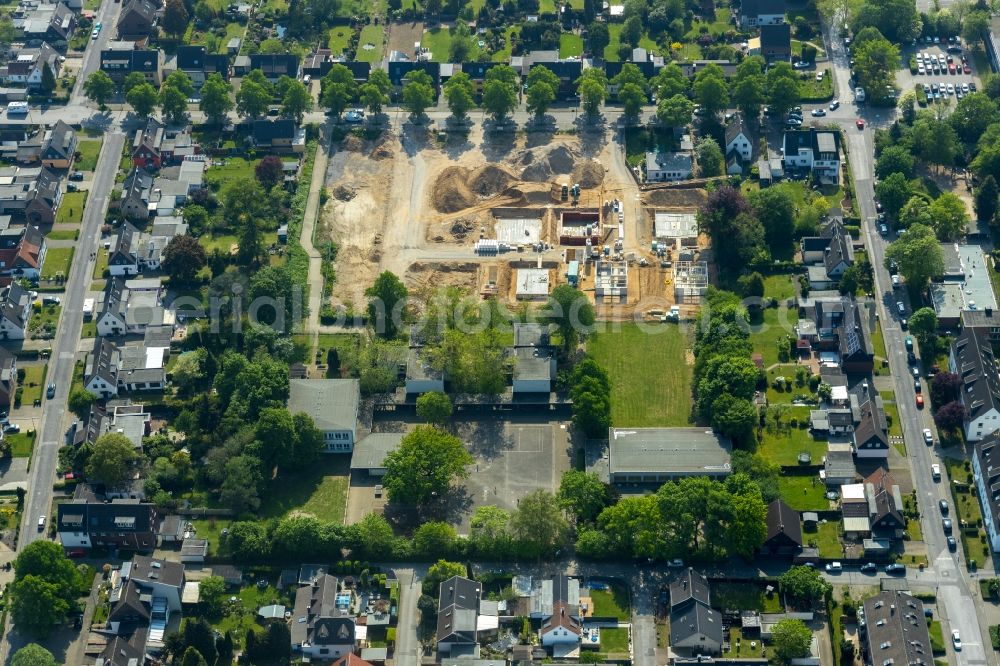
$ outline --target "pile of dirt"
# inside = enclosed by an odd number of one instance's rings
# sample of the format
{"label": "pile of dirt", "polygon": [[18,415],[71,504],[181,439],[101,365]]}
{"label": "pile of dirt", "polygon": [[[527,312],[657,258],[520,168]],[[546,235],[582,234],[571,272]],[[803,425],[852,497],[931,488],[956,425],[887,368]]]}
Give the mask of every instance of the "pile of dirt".
{"label": "pile of dirt", "polygon": [[435,182],[432,193],[432,204],[437,211],[443,213],[453,213],[475,205],[478,200],[475,194],[470,188],[468,182],[468,172],[464,167],[452,166],[443,170]]}
{"label": "pile of dirt", "polygon": [[379,160],[388,159],[394,157],[394,152],[388,144],[392,135],[388,132],[382,132],[373,142],[369,157],[374,160]]}
{"label": "pile of dirt", "polygon": [[337,200],[346,202],[352,200],[357,194],[357,190],[341,185],[333,189],[332,196]]}
{"label": "pile of dirt", "polygon": [[474,221],[466,218],[461,218],[453,221],[449,231],[455,240],[460,241],[464,241],[470,232],[474,231],[476,226]]}
{"label": "pile of dirt", "polygon": [[361,152],[364,147],[364,141],[358,136],[348,133],[341,142],[341,149],[350,152]]}
{"label": "pile of dirt", "polygon": [[557,175],[572,174],[580,154],[564,145],[555,145],[535,148],[524,152],[516,162],[525,167],[521,174],[522,180],[536,182],[547,182]]}
{"label": "pile of dirt", "polygon": [[486,165],[472,172],[469,182],[470,187],[478,196],[487,197],[493,196],[501,192],[509,186],[516,178],[506,170],[494,165]]}
{"label": "pile of dirt", "polygon": [[707,200],[707,193],[704,189],[696,188],[669,187],[650,191],[645,198],[647,204],[658,206],[678,208],[700,208]]}
{"label": "pile of dirt", "polygon": [[605,176],[605,167],[595,160],[588,160],[578,164],[572,173],[573,177],[573,182],[578,184],[583,188],[595,188],[601,185]]}

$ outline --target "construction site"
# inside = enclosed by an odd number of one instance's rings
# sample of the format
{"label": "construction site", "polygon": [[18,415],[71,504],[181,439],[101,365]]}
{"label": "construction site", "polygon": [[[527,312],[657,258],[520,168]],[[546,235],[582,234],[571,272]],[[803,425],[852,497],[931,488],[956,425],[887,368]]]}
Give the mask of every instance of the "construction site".
{"label": "construction site", "polygon": [[529,147],[521,137],[497,159],[481,136],[470,136],[464,150],[456,151],[429,141],[414,146],[386,132],[378,141],[366,141],[349,134],[331,160],[326,182],[335,183],[324,209],[321,229],[338,247],[332,305],[360,305],[365,290],[384,269],[398,274],[417,296],[451,285],[485,297],[495,297],[508,304],[544,302],[556,285],[570,283],[592,297],[600,318],[623,319],[664,311],[674,305],[695,307],[710,281],[711,259],[704,237],[698,234],[696,214],[706,197],[704,189],[663,186],[641,189],[616,143],[584,147],[576,136],[556,136],[542,146]]}

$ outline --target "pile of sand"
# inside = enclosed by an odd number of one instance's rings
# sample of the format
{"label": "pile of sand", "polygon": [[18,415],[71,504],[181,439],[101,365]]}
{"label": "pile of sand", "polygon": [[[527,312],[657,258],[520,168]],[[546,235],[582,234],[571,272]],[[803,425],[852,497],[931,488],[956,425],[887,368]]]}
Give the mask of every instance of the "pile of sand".
{"label": "pile of sand", "polygon": [[350,152],[361,152],[364,146],[364,141],[359,137],[353,134],[348,133],[341,142],[341,149]]}
{"label": "pile of sand", "polygon": [[478,199],[474,192],[470,189],[468,181],[468,170],[458,166],[452,166],[443,170],[435,182],[432,193],[432,204],[437,211],[443,213],[453,213],[475,205]]}
{"label": "pile of sand", "polygon": [[337,200],[346,202],[352,200],[357,195],[357,191],[355,189],[347,187],[343,185],[340,185],[332,190],[332,196]]}
{"label": "pile of sand", "polygon": [[605,175],[605,167],[595,160],[588,160],[578,164],[572,173],[573,178],[573,182],[578,184],[583,188],[595,188],[600,186],[604,179]]}
{"label": "pile of sand", "polygon": [[546,182],[558,175],[567,175],[573,172],[580,154],[564,145],[538,147],[524,152],[514,163],[524,167],[521,176],[521,180],[536,182]]}
{"label": "pile of sand", "polygon": [[494,165],[486,165],[473,171],[469,180],[469,187],[478,195],[484,197],[488,197],[496,195],[506,189],[516,178],[506,170]]}

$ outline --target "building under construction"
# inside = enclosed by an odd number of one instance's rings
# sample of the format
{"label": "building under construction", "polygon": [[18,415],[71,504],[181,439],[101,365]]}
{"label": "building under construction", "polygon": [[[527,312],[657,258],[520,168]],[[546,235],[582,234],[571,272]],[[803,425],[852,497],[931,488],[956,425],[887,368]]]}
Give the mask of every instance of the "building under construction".
{"label": "building under construction", "polygon": [[596,209],[561,210],[559,226],[559,241],[561,245],[580,246],[586,245],[589,238],[591,246],[597,247],[600,242],[601,234],[601,218],[600,211]]}
{"label": "building under construction", "polygon": [[600,303],[610,304],[619,303],[626,303],[628,288],[628,270],[626,261],[618,261],[599,259],[595,265],[595,302]]}
{"label": "building under construction", "polygon": [[708,265],[706,261],[691,261],[681,260],[674,263],[674,275],[675,301],[680,304],[698,304],[705,293],[709,284],[708,275]]}

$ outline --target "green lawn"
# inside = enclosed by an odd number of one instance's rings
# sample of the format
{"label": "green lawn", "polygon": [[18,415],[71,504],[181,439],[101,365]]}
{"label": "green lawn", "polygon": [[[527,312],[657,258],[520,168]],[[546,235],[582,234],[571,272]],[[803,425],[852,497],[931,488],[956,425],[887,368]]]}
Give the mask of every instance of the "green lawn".
{"label": "green lawn", "polygon": [[74,241],[78,239],[79,235],[79,230],[75,229],[68,230],[53,230],[46,234],[46,240],[67,240]]}
{"label": "green lawn", "polygon": [[928,624],[928,628],[932,650],[933,654],[945,654],[946,650],[941,622],[937,620],[931,620]]}
{"label": "green lawn", "polygon": [[571,33],[562,33],[560,37],[559,58],[580,57],[583,52],[583,39],[578,35]]}
{"label": "green lawn", "polygon": [[35,400],[40,400],[43,394],[46,368],[46,365],[22,365],[18,370],[24,370],[24,379],[20,381],[21,404],[27,406],[31,406]]}
{"label": "green lawn", "polygon": [[621,654],[628,653],[628,629],[624,628],[600,628],[600,648],[603,653],[616,653]]}
{"label": "green lawn", "polygon": [[[438,62],[451,62],[451,58],[450,51],[452,39],[453,28],[446,28],[436,27],[423,33],[421,45],[431,51],[433,61]],[[478,41],[474,36],[471,41],[472,47],[468,59],[470,61],[474,61],[478,59],[479,52]]]}
{"label": "green lawn", "polygon": [[[793,276],[780,274],[766,277],[764,281],[765,293],[765,297],[783,300],[794,298],[796,291],[796,287],[793,281]],[[782,187],[783,183],[776,186]]]}
{"label": "green lawn", "polygon": [[808,75],[800,78],[800,93],[801,101],[806,102],[813,102],[826,101],[833,98],[833,83],[832,78],[828,73],[821,82],[817,82],[814,75]]}
{"label": "green lawn", "polygon": [[232,245],[238,244],[238,238],[234,235],[221,235],[215,236],[207,234],[198,238],[200,244],[205,248],[206,253],[211,253],[213,250],[218,249],[224,252],[229,252]]}
{"label": "green lawn", "polygon": [[93,171],[96,167],[97,162],[102,144],[101,139],[85,139],[78,142],[77,150],[80,155],[74,164],[75,170],[88,171]]}
{"label": "green lawn", "polygon": [[108,251],[102,246],[98,251],[97,257],[95,263],[94,271],[92,276],[95,280],[104,278],[104,273],[108,268],[108,261],[109,255]]}
{"label": "green lawn", "polygon": [[907,524],[906,531],[909,536],[911,541],[922,541],[922,531],[919,520],[911,518],[907,520]]}
{"label": "green lawn", "polygon": [[768,596],[765,591],[765,586],[752,583],[717,582],[712,584],[712,605],[716,608],[722,610],[755,610],[762,613],[776,613],[782,611],[782,605],[778,594],[774,593]]}
{"label": "green lawn", "polygon": [[501,62],[505,63],[509,62],[512,52],[512,39],[514,36],[519,34],[520,30],[518,26],[508,26],[504,32],[504,48],[493,53],[492,58],[492,62]]}
{"label": "green lawn", "polygon": [[[752,323],[755,327],[751,336],[754,352],[762,354],[765,368],[780,362],[786,362],[791,359],[779,359],[778,342],[791,335],[794,340],[794,327],[797,322],[797,313],[794,308],[764,308],[761,316],[756,318]],[[765,297],[775,299],[783,306],[784,302],[794,297],[796,290],[792,275],[776,275],[765,278]]]}
{"label": "green lawn", "polygon": [[46,254],[45,262],[41,272],[41,279],[52,279],[61,273],[63,277],[68,275],[75,249],[76,248],[71,247],[67,248],[48,248]]}
{"label": "green lawn", "polygon": [[81,223],[84,211],[87,195],[87,191],[81,191],[77,192],[68,192],[64,194],[61,202],[56,214],[55,223],[64,223],[77,224]]}
{"label": "green lawn", "polygon": [[[969,478],[971,472],[965,469],[966,461],[949,458],[944,459],[951,485],[954,509],[953,516],[955,536],[962,543],[967,562],[974,560],[979,564],[990,557],[989,546],[981,541],[980,535],[984,530],[973,527],[982,523],[982,513],[978,498],[971,490],[973,486]],[[963,525],[971,526],[967,529],[963,529]]]}
{"label": "green lawn", "polygon": [[[884,409],[887,419],[889,436],[902,438],[902,429],[897,405],[892,392],[879,392],[883,399]],[[902,456],[906,456],[905,445],[903,441],[894,441],[893,445]]]}
{"label": "green lawn", "polygon": [[214,628],[221,634],[231,631],[237,646],[241,646],[245,640],[248,629],[261,627],[257,621],[257,612],[263,605],[280,604],[290,608],[294,601],[289,590],[284,593],[277,590],[272,583],[261,589],[254,584],[244,586],[237,594],[235,601],[227,600],[223,616],[212,623]]}
{"label": "green lawn", "polygon": [[740,627],[731,627],[729,631],[729,650],[722,653],[723,659],[767,659],[768,663],[774,663],[774,647],[770,644],[766,644],[758,639],[752,640],[742,637]]}
{"label": "green lawn", "polygon": [[[767,379],[767,396],[769,404],[780,403],[792,403],[797,396],[805,396],[814,397],[814,393],[810,389],[808,383],[808,373],[804,384],[798,385],[796,371],[805,366],[797,366],[793,364],[783,364],[769,368],[766,373]],[[779,377],[783,377],[785,381],[785,390],[780,390],[774,387],[775,381]]]}
{"label": "green lawn", "polygon": [[691,392],[692,370],[686,359],[688,344],[686,329],[678,325],[666,324],[656,327],[657,334],[648,334],[636,324],[623,324],[618,331],[605,331],[593,336],[588,342],[588,350],[607,371],[612,382],[612,421],[616,426],[630,427],[682,426],[689,424],[691,408]]}
{"label": "green lawn", "polygon": [[191,520],[193,526],[194,526],[197,537],[201,539],[207,539],[209,542],[209,555],[213,555],[226,554],[220,549],[221,543],[221,530],[229,527],[231,521],[227,519],[211,519]]}
{"label": "green lawn", "polygon": [[347,492],[349,480],[349,460],[341,460],[342,456],[324,455],[311,469],[295,474],[285,474],[271,482],[262,499],[261,518],[280,517],[292,512],[313,515],[322,520],[339,523],[343,522],[346,508]]}
{"label": "green lawn", "polygon": [[331,51],[333,56],[340,55],[347,47],[353,32],[349,26],[334,26],[330,32],[328,40],[328,47]]}
{"label": "green lawn", "polygon": [[620,585],[615,583],[610,585],[609,589],[603,590],[592,589],[590,594],[593,605],[593,615],[600,617],[615,617],[622,621],[628,621],[630,617],[630,605],[627,590]]}
{"label": "green lawn", "polygon": [[227,184],[240,179],[254,178],[254,170],[259,160],[250,161],[237,157],[225,158],[223,166],[210,166],[205,173],[205,184],[215,191],[221,191]]}
{"label": "green lawn", "polygon": [[[381,25],[368,24],[362,30],[359,39],[356,60],[373,63],[382,61],[382,56],[384,37],[384,31]],[[365,48],[370,45],[372,48]]]}
{"label": "green lawn", "polygon": [[27,432],[23,431],[16,434],[6,435],[5,438],[11,445],[13,457],[30,457],[31,453],[36,437],[36,433],[32,430],[30,434]]}
{"label": "green lawn", "polygon": [[694,42],[701,36],[703,28],[707,28],[708,33],[716,37],[720,36],[730,28],[730,11],[728,7],[718,6],[715,10],[715,14],[714,21],[709,22],[700,19],[692,22],[692,26],[682,41],[690,42]]}
{"label": "green lawn", "polygon": [[771,418],[763,430],[763,434],[757,451],[775,464],[791,467],[797,466],[799,453],[810,453],[812,464],[818,464],[828,448],[827,441],[814,438],[808,428],[792,424],[793,419],[798,424],[808,424],[810,407],[791,406],[781,419],[781,425],[776,428]]}
{"label": "green lawn", "polygon": [[[840,540],[840,523],[835,521],[828,521],[818,525],[815,536],[820,558],[838,558],[843,557],[844,553],[842,544]],[[807,539],[812,541],[812,535]]]}
{"label": "green lawn", "polygon": [[872,341],[875,355],[877,359],[887,359],[887,354],[880,322],[877,322],[875,329],[872,333]]}
{"label": "green lawn", "polygon": [[816,476],[783,476],[778,478],[779,490],[782,498],[793,508],[799,511],[815,511],[828,509],[830,502],[825,498],[826,488],[823,482]]}

